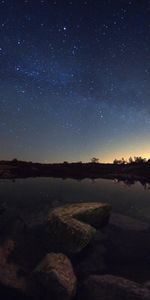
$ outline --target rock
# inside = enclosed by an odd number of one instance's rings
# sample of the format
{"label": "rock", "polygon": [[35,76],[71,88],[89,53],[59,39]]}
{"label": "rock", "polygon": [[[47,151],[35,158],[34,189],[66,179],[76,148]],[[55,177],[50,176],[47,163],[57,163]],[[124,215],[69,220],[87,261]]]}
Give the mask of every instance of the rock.
{"label": "rock", "polygon": [[109,273],[119,276],[128,278],[128,279],[137,281],[142,282],[146,281],[146,278],[150,278],[150,261],[149,257],[150,249],[150,238],[149,240],[150,233],[149,226],[145,223],[139,221],[122,215],[114,214],[110,219],[109,225],[104,230],[105,234],[107,235],[107,239],[104,244],[105,244],[106,252],[105,258],[108,266],[109,266]]}
{"label": "rock", "polygon": [[100,232],[102,231],[97,231],[95,236],[89,245],[81,252],[77,255],[72,258],[72,262],[76,273],[78,278],[81,280],[86,277],[93,274],[103,274],[107,272],[107,266],[105,262],[105,256],[106,250],[104,246],[103,245],[105,240],[105,236]]}
{"label": "rock", "polygon": [[24,293],[26,286],[25,278],[21,276],[19,276],[19,267],[15,264],[10,261],[10,256],[15,246],[15,242],[12,240],[7,240],[1,245],[0,246],[0,285],[2,285],[8,288],[13,288],[13,289],[22,293]]}
{"label": "rock", "polygon": [[[149,261],[150,245],[150,238],[149,240],[150,231],[147,224],[145,224],[137,220],[132,219],[127,217],[116,215],[110,218],[110,222],[108,226],[105,231],[108,235],[106,244],[107,252],[107,256],[110,262],[114,262],[114,263],[118,262],[125,263],[130,262],[130,263]],[[128,222],[129,219],[129,224]],[[116,216],[116,220],[115,217]]]}
{"label": "rock", "polygon": [[144,284],[145,287],[149,289],[150,289],[150,281],[146,281]]}
{"label": "rock", "polygon": [[[24,231],[24,224],[20,220],[16,220],[16,222],[12,222],[9,227],[8,234],[9,232],[10,237],[1,240],[0,245],[0,287],[1,285],[3,290],[2,294],[7,296],[7,290],[11,292],[12,289],[12,295],[19,294],[18,298],[11,298],[14,299],[22,299],[22,297],[28,297],[28,278],[31,272],[40,259],[43,257],[43,253],[41,249],[41,245],[39,239],[36,240],[35,236],[26,229]],[[3,299],[8,299],[4,295]],[[10,231],[10,226],[12,227]]]}
{"label": "rock", "polygon": [[80,299],[93,300],[101,300],[99,299],[106,300],[149,300],[150,298],[150,291],[146,288],[139,284],[124,278],[114,276],[110,275],[104,275],[102,276],[89,276],[87,280],[84,283]]}
{"label": "rock", "polygon": [[76,278],[74,274],[72,266],[70,261],[64,254],[60,253],[50,253],[46,255],[46,256],[38,265],[34,271],[32,275],[32,292],[35,296],[36,299],[36,293],[40,299],[39,295],[44,295],[44,299],[49,299],[68,300],[73,298],[76,292]]}
{"label": "rock", "polygon": [[79,262],[75,268],[77,275],[79,278],[83,278],[88,276],[92,274],[102,274],[106,273],[107,267],[105,263],[104,255],[105,253],[105,248],[102,246],[96,246],[95,250],[95,252],[93,248],[91,252],[89,255],[87,255],[80,261]]}
{"label": "rock", "polygon": [[50,214],[48,218],[47,226],[48,239],[52,245],[56,247],[57,251],[61,251],[67,253],[71,252],[72,253],[76,253],[81,251],[85,247],[89,244],[90,240],[92,239],[96,232],[96,228],[100,228],[107,224],[110,214],[111,208],[109,204],[97,203],[81,203],[77,204],[69,205],[54,209]]}
{"label": "rock", "polygon": [[0,237],[5,239],[7,237],[12,237],[14,238],[20,234],[22,234],[26,228],[27,227],[23,219],[18,215],[14,214],[14,212],[13,211],[9,211],[9,208],[6,213],[2,214],[0,217]]}

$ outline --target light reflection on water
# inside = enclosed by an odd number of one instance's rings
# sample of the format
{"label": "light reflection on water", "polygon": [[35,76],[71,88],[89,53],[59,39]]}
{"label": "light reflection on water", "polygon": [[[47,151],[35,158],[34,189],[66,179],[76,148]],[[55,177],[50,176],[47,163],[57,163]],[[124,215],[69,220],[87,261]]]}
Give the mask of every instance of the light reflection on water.
{"label": "light reflection on water", "polygon": [[138,182],[131,184],[130,183],[118,182],[117,180],[101,179],[92,180],[88,179],[81,180],[67,179],[66,180],[53,178],[29,178],[27,179],[18,179],[14,181],[8,180],[0,180],[0,203],[5,203],[9,209],[16,212],[21,215],[29,221],[31,219],[35,219],[35,222],[39,221],[53,208],[68,203],[96,201],[103,202],[107,202],[112,204],[113,211],[116,212],[150,222],[150,191],[147,186],[143,186]]}

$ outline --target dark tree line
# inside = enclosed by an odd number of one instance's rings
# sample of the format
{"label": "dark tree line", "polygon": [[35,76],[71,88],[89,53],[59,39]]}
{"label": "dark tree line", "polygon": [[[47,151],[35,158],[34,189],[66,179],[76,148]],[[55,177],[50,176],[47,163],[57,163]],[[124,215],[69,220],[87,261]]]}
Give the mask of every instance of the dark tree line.
{"label": "dark tree line", "polygon": [[113,163],[116,164],[139,164],[150,163],[150,159],[147,160],[147,159],[140,156],[134,156],[134,158],[130,157],[129,158],[128,160],[123,159],[125,158],[118,159],[114,159]]}

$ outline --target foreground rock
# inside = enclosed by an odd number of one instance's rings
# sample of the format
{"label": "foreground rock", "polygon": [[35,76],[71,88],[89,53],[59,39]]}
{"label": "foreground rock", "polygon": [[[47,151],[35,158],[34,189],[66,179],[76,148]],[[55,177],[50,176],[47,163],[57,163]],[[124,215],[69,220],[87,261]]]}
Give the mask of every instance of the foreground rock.
{"label": "foreground rock", "polygon": [[145,223],[139,221],[135,219],[130,218],[126,216],[115,214],[114,216],[112,213],[108,227],[106,228],[107,236],[107,241],[106,245],[109,262],[116,263],[138,263],[146,261],[149,261],[150,245],[150,240],[149,238],[150,234],[149,225]]}
{"label": "foreground rock", "polygon": [[20,293],[24,293],[24,292],[26,289],[26,284],[25,279],[24,277],[19,275],[20,270],[18,266],[9,260],[10,260],[10,256],[15,246],[15,242],[12,240],[7,240],[1,245],[0,246],[0,285],[2,285],[8,289],[9,288],[11,288],[20,292]]}
{"label": "foreground rock", "polygon": [[80,281],[83,281],[83,279],[90,275],[95,274],[93,275],[100,274],[98,275],[103,274],[107,272],[107,267],[105,259],[106,251],[105,247],[103,246],[106,238],[105,234],[104,236],[101,231],[97,231],[96,234],[89,245],[85,248],[82,252],[75,256],[75,259],[72,260],[75,271],[76,274]]}
{"label": "foreground rock", "polygon": [[107,224],[109,219],[110,213],[111,208],[109,204],[97,203],[78,203],[80,204],[75,204],[57,208],[53,210],[50,214],[48,219],[47,228],[48,238],[52,245],[55,245],[56,249],[57,250],[68,253],[68,252],[75,253],[80,252],[83,248],[87,246],[92,238],[96,232],[96,228],[100,228]]}
{"label": "foreground rock", "polygon": [[144,284],[145,287],[149,289],[150,289],[150,281],[146,281]]}
{"label": "foreground rock", "polygon": [[59,253],[50,253],[46,255],[46,256],[39,264],[34,271],[32,277],[32,293],[34,294],[35,298],[43,299],[39,297],[43,295],[44,295],[44,299],[49,299],[68,300],[73,298],[76,292],[76,280],[70,260],[63,254]]}
{"label": "foreground rock", "polygon": [[94,300],[101,300],[99,299],[106,300],[149,300],[150,298],[150,291],[146,288],[145,288],[141,285],[123,278],[110,275],[105,275],[101,276],[91,276],[85,281],[82,293],[82,295],[79,299]]}
{"label": "foreground rock", "polygon": [[91,252],[89,255],[85,255],[85,259],[84,257],[83,260],[79,261],[75,267],[76,272],[79,279],[81,278],[81,280],[86,277],[93,274],[103,274],[107,272],[107,265],[106,265],[104,256],[105,252],[105,248],[103,246],[99,247],[101,246],[97,247],[96,246],[96,250]]}
{"label": "foreground rock", "polygon": [[105,258],[109,267],[109,273],[119,276],[127,278],[139,282],[143,282],[150,278],[150,262],[149,258],[150,248],[150,238],[149,240],[150,233],[149,224],[145,223],[133,218],[124,215],[116,214],[112,214],[108,226],[104,230],[107,238],[105,242],[106,253]]}

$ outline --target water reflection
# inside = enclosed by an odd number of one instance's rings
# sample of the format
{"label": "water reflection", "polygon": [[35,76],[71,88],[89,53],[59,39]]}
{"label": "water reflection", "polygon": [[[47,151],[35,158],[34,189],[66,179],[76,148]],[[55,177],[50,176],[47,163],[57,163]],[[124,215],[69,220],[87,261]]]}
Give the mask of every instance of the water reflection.
{"label": "water reflection", "polygon": [[6,203],[7,209],[18,213],[29,221],[34,219],[36,221],[44,217],[46,217],[50,210],[58,206],[69,203],[97,201],[102,202],[107,202],[111,204],[114,212],[116,212],[150,222],[150,184],[143,182],[136,182],[130,179],[126,180],[96,179],[85,179],[81,180],[52,178],[28,178],[26,179],[17,179],[12,181],[8,180],[0,180],[0,203]]}
{"label": "water reflection", "polygon": [[123,179],[125,180],[114,179],[114,182],[119,182],[117,183],[122,182],[126,185],[130,187],[130,186],[134,185],[138,182],[141,184],[144,189],[149,190],[150,188],[150,183],[149,182],[145,182],[145,180],[141,181],[143,180],[138,181],[133,179]]}

